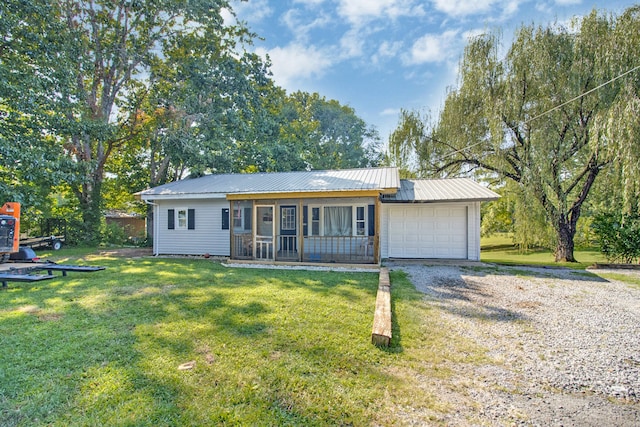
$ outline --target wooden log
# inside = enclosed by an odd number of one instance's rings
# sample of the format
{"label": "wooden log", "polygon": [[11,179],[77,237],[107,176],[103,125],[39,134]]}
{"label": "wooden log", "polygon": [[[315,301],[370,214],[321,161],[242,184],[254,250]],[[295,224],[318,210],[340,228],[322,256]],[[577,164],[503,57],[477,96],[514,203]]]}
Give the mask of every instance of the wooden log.
{"label": "wooden log", "polygon": [[372,333],[372,343],[377,346],[389,346],[392,336],[392,322],[390,285],[388,268],[380,268],[379,285],[377,293]]}

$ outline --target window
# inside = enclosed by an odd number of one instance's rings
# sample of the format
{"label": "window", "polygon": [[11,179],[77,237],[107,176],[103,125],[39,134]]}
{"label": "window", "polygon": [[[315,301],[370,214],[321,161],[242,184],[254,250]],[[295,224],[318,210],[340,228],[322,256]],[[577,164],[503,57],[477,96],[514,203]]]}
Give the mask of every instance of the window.
{"label": "window", "polygon": [[366,223],[365,218],[365,207],[363,206],[359,206],[357,207],[356,208],[356,235],[360,236],[364,236],[366,231],[365,227]]}
{"label": "window", "polygon": [[177,228],[180,229],[186,229],[187,227],[187,209],[178,209],[177,212]]}
{"label": "window", "polygon": [[348,236],[352,235],[352,206],[338,206],[336,207],[324,207],[324,236]]}
{"label": "window", "polygon": [[195,210],[193,209],[179,208],[181,209],[168,209],[167,213],[168,225],[168,229],[187,229],[191,230],[195,229]]}
{"label": "window", "polygon": [[281,222],[281,231],[296,231],[296,221],[295,214],[296,210],[295,207],[282,207],[281,210],[282,217]]}
{"label": "window", "polygon": [[373,218],[365,205],[344,205],[342,206],[323,206],[321,207],[309,206],[310,214],[310,229],[305,229],[306,235],[317,236],[366,236],[371,228],[371,224],[369,224]]}
{"label": "window", "polygon": [[317,236],[320,235],[320,208],[316,207],[314,207],[310,210],[312,211],[311,220],[311,235]]}

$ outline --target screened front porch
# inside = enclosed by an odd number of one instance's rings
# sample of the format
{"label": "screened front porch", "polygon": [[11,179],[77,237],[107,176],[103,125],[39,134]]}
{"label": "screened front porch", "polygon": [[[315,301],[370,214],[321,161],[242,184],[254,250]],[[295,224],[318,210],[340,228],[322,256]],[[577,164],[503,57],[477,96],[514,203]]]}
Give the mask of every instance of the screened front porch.
{"label": "screened front porch", "polygon": [[375,222],[375,200],[372,198],[343,200],[324,200],[248,201],[233,201],[231,211],[233,225],[231,236],[231,258],[241,260],[334,263],[377,263],[377,242]]}

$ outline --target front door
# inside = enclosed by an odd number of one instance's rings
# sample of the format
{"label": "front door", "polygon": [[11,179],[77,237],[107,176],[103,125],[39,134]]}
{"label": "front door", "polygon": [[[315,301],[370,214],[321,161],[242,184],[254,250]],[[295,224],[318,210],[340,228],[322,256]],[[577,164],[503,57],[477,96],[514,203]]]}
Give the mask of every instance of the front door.
{"label": "front door", "polygon": [[274,206],[256,206],[256,217],[255,221],[256,227],[256,232],[254,250],[254,258],[256,259],[273,260],[274,222],[273,220]]}
{"label": "front door", "polygon": [[296,205],[291,206],[280,206],[280,230],[281,238],[279,250],[289,254],[296,252],[297,244],[297,224]]}

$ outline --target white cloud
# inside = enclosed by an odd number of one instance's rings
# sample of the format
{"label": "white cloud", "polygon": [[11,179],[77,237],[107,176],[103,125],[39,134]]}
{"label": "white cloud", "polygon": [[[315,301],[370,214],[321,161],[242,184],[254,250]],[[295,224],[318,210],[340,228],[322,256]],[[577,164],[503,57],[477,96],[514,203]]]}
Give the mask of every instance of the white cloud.
{"label": "white cloud", "polygon": [[557,0],[555,1],[556,5],[560,6],[577,5],[582,3],[582,0]]}
{"label": "white cloud", "polygon": [[421,64],[431,62],[442,62],[447,60],[457,53],[459,40],[457,30],[450,30],[440,34],[427,34],[416,40],[408,54],[404,55],[403,62],[408,65]]}
{"label": "white cloud", "polygon": [[[232,1],[231,5],[239,20],[255,23],[264,20],[272,15],[273,11],[269,4],[268,0],[252,0],[251,2],[239,1]],[[228,16],[224,16],[226,23],[231,14]]]}
{"label": "white cloud", "polygon": [[425,14],[423,6],[414,4],[416,0],[340,0],[337,8],[338,14],[354,25],[359,26],[364,24],[369,21],[382,18],[394,20],[399,17],[404,16],[422,16]]}
{"label": "white cloud", "polygon": [[341,50],[339,56],[343,59],[353,58],[361,56],[364,46],[364,39],[358,31],[354,30],[349,30],[351,31],[346,32],[340,40],[340,46]]}
{"label": "white cloud", "polygon": [[267,51],[264,49],[257,49],[256,53],[262,56],[269,55],[273,64],[271,68],[276,83],[288,90],[297,90],[295,84],[301,80],[313,78],[318,78],[324,75],[327,69],[331,67],[334,62],[333,57],[330,52],[311,46],[307,46],[297,43],[293,43],[283,47],[276,47]]}
{"label": "white cloud", "polygon": [[297,40],[307,40],[309,32],[315,29],[322,28],[331,23],[331,18],[327,15],[323,13],[319,13],[315,18],[309,22],[305,21],[308,15],[298,9],[289,9],[282,15],[281,20],[291,32]]}
{"label": "white cloud", "polygon": [[487,12],[496,1],[497,0],[433,0],[434,7],[439,11],[452,16],[463,16]]}
{"label": "white cloud", "polygon": [[399,115],[401,110],[396,108],[387,108],[383,110],[380,113],[381,116],[397,116]]}
{"label": "white cloud", "polygon": [[477,29],[470,29],[466,31],[463,32],[461,36],[462,36],[464,43],[467,43],[473,39],[477,37],[487,33],[486,29],[475,28]]}
{"label": "white cloud", "polygon": [[[448,15],[454,17],[463,17],[471,15],[484,14],[491,12],[496,18],[496,20],[503,21],[508,19],[517,13],[521,4],[525,3],[527,0],[433,0],[433,4],[435,9]],[[570,2],[579,2],[582,0],[555,0],[559,4],[563,3],[568,4]]]}
{"label": "white cloud", "polygon": [[383,41],[378,48],[377,52],[372,58],[374,63],[378,63],[386,59],[392,58],[398,56],[401,50],[403,43],[399,41],[393,42]]}
{"label": "white cloud", "polygon": [[324,3],[325,0],[294,0],[294,4],[295,3],[303,4],[309,6],[315,6]]}

